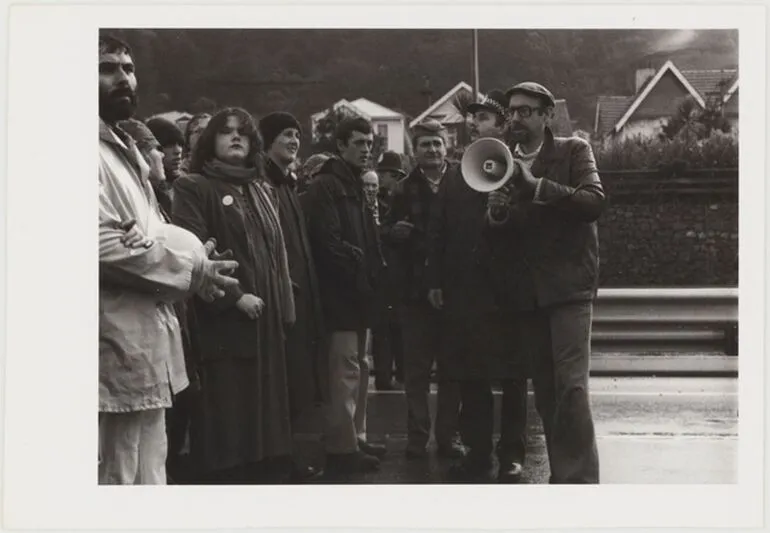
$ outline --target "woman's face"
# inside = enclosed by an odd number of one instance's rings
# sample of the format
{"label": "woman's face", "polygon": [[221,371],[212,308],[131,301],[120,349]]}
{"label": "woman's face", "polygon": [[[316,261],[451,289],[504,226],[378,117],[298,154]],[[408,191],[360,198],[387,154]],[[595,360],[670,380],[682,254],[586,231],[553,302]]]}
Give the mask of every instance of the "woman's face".
{"label": "woman's face", "polygon": [[191,128],[189,136],[189,151],[191,154],[194,150],[199,138],[209,122],[211,117],[202,117],[189,127]]}
{"label": "woman's face", "polygon": [[249,153],[250,147],[250,142],[248,137],[242,132],[240,120],[237,116],[229,116],[225,125],[221,130],[216,133],[215,140],[215,157],[222,161],[233,165],[246,166],[246,159]]}

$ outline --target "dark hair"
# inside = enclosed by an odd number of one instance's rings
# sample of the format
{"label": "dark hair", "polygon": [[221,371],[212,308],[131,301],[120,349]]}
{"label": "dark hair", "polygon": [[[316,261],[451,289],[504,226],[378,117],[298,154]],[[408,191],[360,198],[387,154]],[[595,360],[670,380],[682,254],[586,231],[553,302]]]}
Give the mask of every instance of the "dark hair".
{"label": "dark hair", "polygon": [[340,121],[335,129],[335,139],[347,144],[354,132],[359,132],[365,134],[369,134],[373,133],[372,123],[361,117],[348,117]]}
{"label": "dark hair", "polygon": [[155,137],[163,148],[175,145],[184,146],[184,138],[180,129],[172,122],[166,119],[157,117],[148,120],[146,124]]}
{"label": "dark hair", "polygon": [[190,139],[192,131],[192,127],[203,119],[208,118],[210,119],[212,115],[207,112],[201,112],[192,116],[186,125],[184,135],[184,148],[187,153],[190,149]]}
{"label": "dark hair", "polygon": [[110,35],[104,35],[99,37],[99,54],[104,54],[125,52],[126,54],[131,55],[132,53],[130,46],[125,42],[117,38]]}
{"label": "dark hair", "polygon": [[211,119],[199,138],[192,155],[190,166],[190,171],[194,173],[200,173],[205,163],[215,158],[215,142],[216,136],[226,125],[228,118],[232,116],[239,118],[243,135],[249,139],[250,143],[249,153],[246,161],[261,169],[263,144],[261,136],[258,131],[254,118],[244,109],[237,107],[228,107],[217,112]]}

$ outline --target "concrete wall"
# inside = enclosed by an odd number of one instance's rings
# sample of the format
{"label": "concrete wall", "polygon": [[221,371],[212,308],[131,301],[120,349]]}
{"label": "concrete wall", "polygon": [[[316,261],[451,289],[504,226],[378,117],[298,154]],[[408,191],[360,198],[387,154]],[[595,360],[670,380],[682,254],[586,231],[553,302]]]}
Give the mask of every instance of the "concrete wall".
{"label": "concrete wall", "polygon": [[600,249],[600,287],[635,286],[738,286],[738,197],[689,195],[643,196],[629,195],[612,197],[607,210],[599,221]]}

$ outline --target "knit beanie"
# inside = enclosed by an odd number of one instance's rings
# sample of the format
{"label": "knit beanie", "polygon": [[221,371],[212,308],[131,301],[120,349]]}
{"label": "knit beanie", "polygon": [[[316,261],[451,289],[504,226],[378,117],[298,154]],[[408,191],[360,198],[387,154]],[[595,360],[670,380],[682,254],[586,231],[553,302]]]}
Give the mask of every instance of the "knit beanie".
{"label": "knit beanie", "polygon": [[175,145],[184,146],[185,144],[184,137],[180,129],[171,121],[158,117],[150,119],[146,123],[147,127],[150,129],[160,144],[163,148]]}
{"label": "knit beanie", "polygon": [[141,121],[134,119],[127,119],[118,123],[118,126],[128,134],[136,143],[138,149],[143,152],[155,147],[160,148],[160,144],[148,127]]}
{"label": "knit beanie", "polygon": [[259,122],[258,128],[263,139],[264,145],[266,150],[270,148],[277,136],[283,131],[288,128],[296,128],[301,135],[301,128],[299,123],[293,115],[287,112],[274,112],[264,116]]}

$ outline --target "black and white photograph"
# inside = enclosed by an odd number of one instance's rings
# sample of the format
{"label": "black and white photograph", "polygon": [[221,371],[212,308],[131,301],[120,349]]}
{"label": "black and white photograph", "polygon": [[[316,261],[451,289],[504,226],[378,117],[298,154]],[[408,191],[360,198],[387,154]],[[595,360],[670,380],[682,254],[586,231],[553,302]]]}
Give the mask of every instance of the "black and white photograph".
{"label": "black and white photograph", "polygon": [[[334,6],[270,6],[228,7],[97,9],[73,50],[36,52],[22,22],[41,19],[33,7],[11,9],[9,42],[8,315],[8,338],[16,337],[5,366],[6,383],[5,508],[18,527],[76,527],[90,508],[97,528],[279,527],[510,528],[641,526],[743,527],[762,523],[764,420],[766,69],[765,51],[763,10],[660,6],[665,22],[655,22],[654,6],[609,7],[593,19],[577,6],[521,11],[512,6],[461,6],[351,6],[345,25],[334,21]],[[55,130],[60,152],[37,156],[12,129],[40,99],[52,100],[33,112]],[[47,500],[71,482],[92,505],[56,503],[48,518],[32,511],[31,495]],[[56,8],[44,25],[70,37],[76,10]],[[65,78],[34,71],[69,60],[80,67]],[[37,164],[59,174],[31,184]],[[18,362],[41,351],[56,364]],[[135,513],[116,510],[128,489]],[[33,447],[30,424],[49,437]],[[42,373],[56,390],[34,384]],[[429,24],[419,17],[443,9]],[[693,9],[703,21],[680,17]],[[55,418],[49,427],[35,413]]]}

